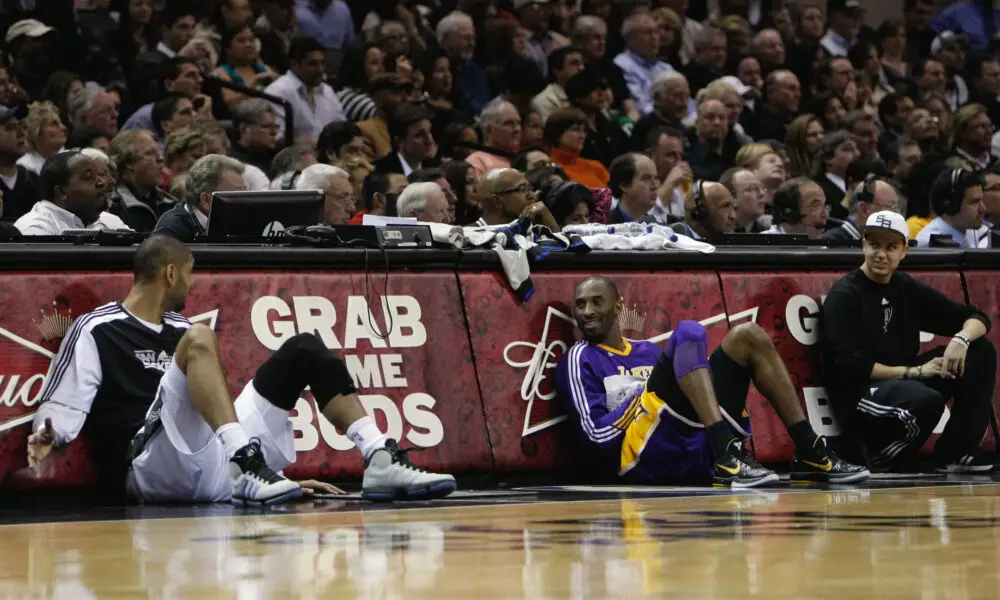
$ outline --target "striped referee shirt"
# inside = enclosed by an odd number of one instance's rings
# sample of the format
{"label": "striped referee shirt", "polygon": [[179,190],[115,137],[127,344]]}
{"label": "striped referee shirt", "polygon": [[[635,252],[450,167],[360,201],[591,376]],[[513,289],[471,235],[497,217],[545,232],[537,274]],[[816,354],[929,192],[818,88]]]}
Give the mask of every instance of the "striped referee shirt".
{"label": "striped referee shirt", "polygon": [[155,398],[161,377],[172,362],[178,343],[191,324],[185,317],[173,312],[164,313],[160,324],[146,322],[128,312],[120,302],[112,302],[79,317],[69,329],[50,365],[33,425],[35,432],[43,427],[46,418],[51,417],[57,445],[69,443],[83,431],[94,454],[95,463],[103,474],[123,475],[130,441],[143,424],[147,411]]}

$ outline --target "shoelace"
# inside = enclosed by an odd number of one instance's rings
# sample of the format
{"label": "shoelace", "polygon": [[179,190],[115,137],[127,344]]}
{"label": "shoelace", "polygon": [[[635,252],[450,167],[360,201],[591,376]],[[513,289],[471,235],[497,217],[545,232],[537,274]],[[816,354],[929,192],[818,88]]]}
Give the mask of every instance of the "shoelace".
{"label": "shoelace", "polygon": [[247,465],[247,474],[254,476],[269,484],[285,479],[272,470],[271,470],[264,459],[262,452],[258,446],[256,450],[249,458]]}
{"label": "shoelace", "polygon": [[392,457],[393,461],[411,470],[422,473],[427,473],[429,472],[413,465],[408,456],[409,452],[417,452],[425,450],[424,448],[419,448],[413,447],[404,449],[395,444],[391,445],[391,446],[387,444],[387,449]]}

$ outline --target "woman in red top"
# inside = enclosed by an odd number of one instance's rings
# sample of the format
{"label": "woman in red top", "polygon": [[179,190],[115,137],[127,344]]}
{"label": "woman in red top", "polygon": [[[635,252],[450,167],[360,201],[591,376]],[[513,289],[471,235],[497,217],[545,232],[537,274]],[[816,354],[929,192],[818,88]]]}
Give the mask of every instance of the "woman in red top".
{"label": "woman in red top", "polygon": [[578,182],[590,187],[602,188],[607,186],[610,177],[606,168],[598,161],[581,158],[580,155],[583,150],[587,134],[587,117],[581,110],[574,108],[566,108],[552,112],[544,126],[543,141],[550,150],[550,155],[554,163],[562,167],[572,181]]}

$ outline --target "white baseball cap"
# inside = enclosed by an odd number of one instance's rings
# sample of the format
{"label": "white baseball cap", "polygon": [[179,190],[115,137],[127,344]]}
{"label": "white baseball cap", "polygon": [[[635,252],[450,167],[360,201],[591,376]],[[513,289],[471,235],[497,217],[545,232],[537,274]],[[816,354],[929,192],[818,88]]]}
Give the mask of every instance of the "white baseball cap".
{"label": "white baseball cap", "polygon": [[874,229],[880,229],[893,231],[901,235],[905,241],[909,242],[909,231],[905,220],[902,215],[896,212],[886,210],[875,212],[869,216],[866,223],[866,231]]}
{"label": "white baseball cap", "polygon": [[750,87],[746,85],[736,77],[730,75],[720,78],[720,80],[728,84],[735,89],[738,94],[742,97],[746,96],[751,89]]}
{"label": "white baseball cap", "polygon": [[25,36],[32,38],[36,38],[41,37],[55,31],[55,29],[35,19],[24,19],[13,24],[7,31],[5,41],[8,44],[20,37]]}

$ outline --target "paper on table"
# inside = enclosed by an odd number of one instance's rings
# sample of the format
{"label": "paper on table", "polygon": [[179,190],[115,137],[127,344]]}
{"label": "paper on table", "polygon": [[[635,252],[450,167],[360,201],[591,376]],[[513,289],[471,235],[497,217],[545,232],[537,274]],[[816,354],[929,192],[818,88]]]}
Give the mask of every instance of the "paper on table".
{"label": "paper on table", "polygon": [[378,215],[366,214],[363,217],[363,225],[377,227],[391,225],[415,225],[419,221],[415,218],[390,217]]}

